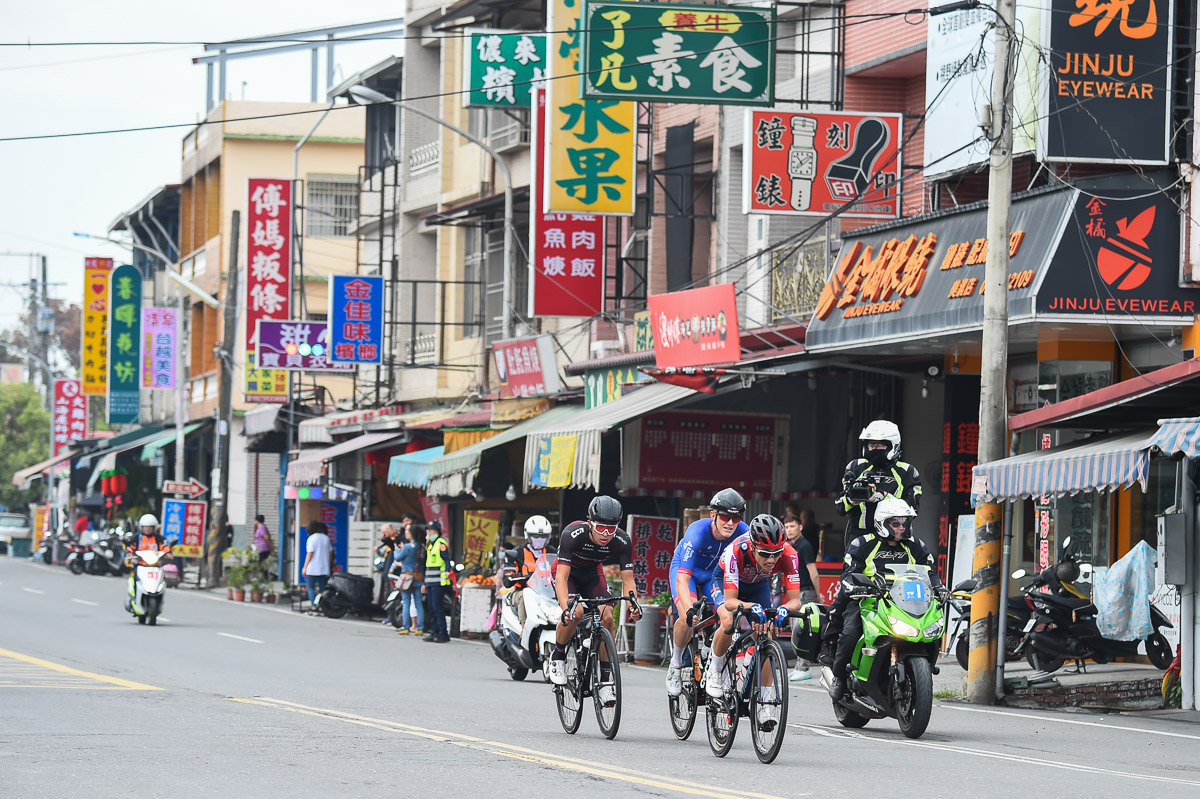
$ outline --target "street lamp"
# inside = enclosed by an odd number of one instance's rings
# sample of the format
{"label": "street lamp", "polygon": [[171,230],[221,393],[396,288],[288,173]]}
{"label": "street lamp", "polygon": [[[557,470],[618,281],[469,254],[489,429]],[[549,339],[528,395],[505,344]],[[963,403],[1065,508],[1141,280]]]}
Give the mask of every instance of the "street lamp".
{"label": "street lamp", "polygon": [[347,90],[350,97],[359,105],[387,104],[412,112],[454,132],[480,147],[491,156],[501,172],[504,182],[504,219],[502,312],[502,323],[503,339],[513,338],[512,300],[513,264],[513,225],[514,219],[512,178],[508,166],[499,153],[478,137],[408,103],[389,97],[381,92],[358,83]]}

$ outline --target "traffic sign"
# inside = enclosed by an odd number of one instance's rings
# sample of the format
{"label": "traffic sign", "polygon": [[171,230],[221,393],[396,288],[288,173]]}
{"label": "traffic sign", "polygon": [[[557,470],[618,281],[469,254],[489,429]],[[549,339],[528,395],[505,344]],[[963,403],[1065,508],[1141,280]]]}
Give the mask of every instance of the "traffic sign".
{"label": "traffic sign", "polygon": [[162,489],[164,493],[177,494],[183,494],[193,498],[202,495],[208,491],[208,487],[199,482],[195,478],[191,478],[188,482],[176,481],[165,481]]}

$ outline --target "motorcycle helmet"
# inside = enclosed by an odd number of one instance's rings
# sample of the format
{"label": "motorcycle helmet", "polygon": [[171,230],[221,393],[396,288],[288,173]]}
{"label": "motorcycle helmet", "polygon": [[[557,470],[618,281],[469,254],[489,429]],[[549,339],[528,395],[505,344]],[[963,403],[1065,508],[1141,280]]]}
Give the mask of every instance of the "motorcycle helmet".
{"label": "motorcycle helmet", "polygon": [[775,516],[768,514],[759,514],[749,523],[749,532],[750,538],[756,549],[761,549],[768,552],[777,552],[782,550],[786,541],[786,535],[783,525]]}
{"label": "motorcycle helmet", "polygon": [[545,549],[552,531],[551,523],[545,516],[535,515],[527,519],[524,525],[524,533],[528,544],[534,549],[539,551]]}
{"label": "motorcycle helmet", "polygon": [[874,520],[874,527],[877,537],[885,541],[891,537],[892,531],[888,524],[890,520],[900,518],[906,523],[901,538],[911,537],[911,519],[917,515],[915,510],[905,501],[892,496],[887,496],[876,505]]}
{"label": "motorcycle helmet", "polygon": [[712,510],[722,513],[741,516],[745,514],[746,504],[741,494],[732,488],[727,488],[719,491],[712,497],[708,506]]}
{"label": "motorcycle helmet", "polygon": [[620,523],[622,515],[622,507],[620,502],[614,498],[604,495],[598,495],[590,502],[587,513],[588,520],[599,524],[616,525]]}
{"label": "motorcycle helmet", "polygon": [[144,527],[152,527],[157,528],[159,523],[157,519],[153,514],[147,513],[140,518],[138,524],[139,528]]}
{"label": "motorcycle helmet", "polygon": [[1056,576],[1060,582],[1072,583],[1080,577],[1080,568],[1076,561],[1072,558],[1067,558],[1056,564],[1055,571]]}
{"label": "motorcycle helmet", "polygon": [[[879,468],[898,459],[901,451],[901,437],[899,429],[893,422],[882,420],[871,421],[861,432],[859,438],[862,443],[863,457]],[[886,442],[889,446],[887,451],[869,450],[869,442]]]}

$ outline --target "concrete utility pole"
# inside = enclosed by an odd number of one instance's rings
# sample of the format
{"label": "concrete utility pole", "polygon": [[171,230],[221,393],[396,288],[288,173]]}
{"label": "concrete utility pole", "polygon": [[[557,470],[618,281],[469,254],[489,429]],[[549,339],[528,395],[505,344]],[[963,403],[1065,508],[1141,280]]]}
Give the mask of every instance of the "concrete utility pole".
{"label": "concrete utility pole", "polygon": [[[998,0],[991,102],[988,212],[986,225],[987,245],[982,351],[978,462],[982,464],[1004,458],[1006,451],[1007,416],[1006,397],[1007,390],[1009,234],[1012,187],[1013,105],[1014,66],[1012,62],[1015,0]],[[1000,563],[1003,508],[999,503],[984,503],[976,508],[973,572],[978,584],[971,605],[970,648],[966,690],[968,702],[990,705],[997,698],[994,671],[997,656],[1003,658],[1002,644],[998,644],[997,625],[1000,615],[1000,582],[1007,579],[1006,564]]]}
{"label": "concrete utility pole", "polygon": [[212,478],[212,502],[209,532],[205,545],[205,552],[208,563],[208,585],[212,587],[219,572],[217,561],[220,551],[219,543],[228,518],[228,492],[232,411],[232,396],[234,373],[233,355],[236,351],[238,315],[240,211],[235,210],[232,214],[228,279],[224,301],[224,332],[218,355],[220,374],[215,466]]}

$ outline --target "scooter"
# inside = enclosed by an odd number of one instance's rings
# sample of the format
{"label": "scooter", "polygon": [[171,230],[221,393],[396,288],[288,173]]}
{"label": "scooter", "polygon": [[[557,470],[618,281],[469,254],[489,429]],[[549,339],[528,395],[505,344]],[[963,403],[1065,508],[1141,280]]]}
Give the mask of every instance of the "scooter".
{"label": "scooter", "polygon": [[95,557],[90,545],[74,542],[70,542],[66,544],[68,552],[64,564],[72,574],[79,575],[88,570],[89,564]]}
{"label": "scooter", "polygon": [[350,574],[346,572],[337,572],[331,576],[324,591],[316,597],[313,607],[329,618],[341,618],[349,612],[369,618],[382,612],[381,607],[372,601],[374,593],[374,581],[369,577]]}
{"label": "scooter", "polygon": [[[1095,618],[1097,609],[1085,592],[1074,585],[1084,569],[1069,554],[1056,564],[1041,571],[1022,589],[1034,614],[1026,624],[1025,656],[1029,665],[1037,671],[1053,673],[1069,659],[1081,664],[1085,658],[1105,664],[1116,657],[1137,657],[1140,641],[1121,641],[1104,638],[1099,631]],[[1144,639],[1146,654],[1157,669],[1168,669],[1173,658],[1173,650],[1160,629],[1174,626],[1159,609],[1151,603],[1148,614],[1154,631]],[[1013,573],[1013,579],[1020,579],[1027,573],[1022,569]],[[1070,537],[1063,542],[1064,550],[1069,549]]]}
{"label": "scooter", "polygon": [[[915,564],[887,564],[887,573],[871,577],[852,573],[844,578],[854,584],[848,596],[860,600],[863,633],[851,662],[844,695],[833,703],[834,716],[843,727],[860,728],[873,719],[895,717],[903,734],[909,738],[919,738],[926,730],[931,716],[933,687],[932,681],[944,628],[945,614],[941,603],[935,600],[927,566]],[[833,677],[832,668],[823,667],[821,682],[828,689]]]}
{"label": "scooter", "polygon": [[93,556],[89,558],[85,555],[86,571],[90,574],[99,575],[112,574],[118,577],[128,573],[129,569],[126,562],[125,551],[125,544],[117,531],[113,530],[104,538],[100,540],[98,532],[93,534],[94,540],[90,547]]}
{"label": "scooter", "polygon": [[[968,669],[970,612],[972,595],[977,585],[976,578],[969,578],[954,586],[952,594],[957,606],[963,609],[957,618],[948,641],[948,648],[952,648],[959,664],[964,670]],[[1006,661],[1020,660],[1023,650],[1026,624],[1032,615],[1032,609],[1022,597],[1009,597],[1007,608],[1007,619],[1005,641]]]}
{"label": "scooter", "polygon": [[[512,587],[502,598],[499,628],[489,632],[489,641],[496,656],[504,662],[512,680],[523,681],[531,670],[541,670],[544,682],[549,682],[549,663],[555,637],[555,631],[562,613],[555,594],[551,571],[553,560],[544,554],[536,560],[533,574],[511,576]],[[520,591],[526,609],[526,623],[522,629],[516,602]],[[515,560],[520,554],[512,550],[504,552],[507,559]]]}
{"label": "scooter", "polygon": [[140,550],[133,553],[135,561],[134,570],[129,579],[129,597],[126,601],[125,609],[136,617],[139,624],[155,625],[162,610],[166,584],[163,569],[164,562],[170,557],[165,551],[153,550]]}

